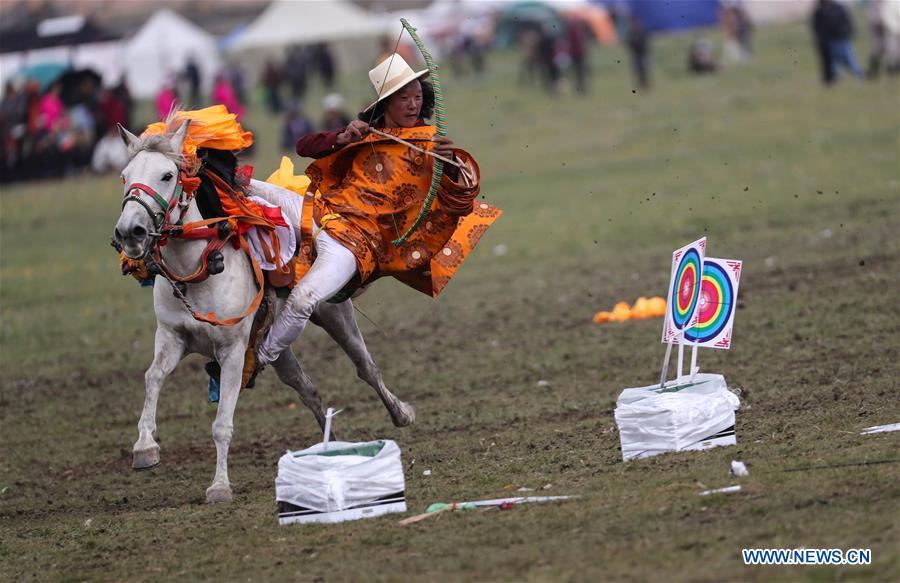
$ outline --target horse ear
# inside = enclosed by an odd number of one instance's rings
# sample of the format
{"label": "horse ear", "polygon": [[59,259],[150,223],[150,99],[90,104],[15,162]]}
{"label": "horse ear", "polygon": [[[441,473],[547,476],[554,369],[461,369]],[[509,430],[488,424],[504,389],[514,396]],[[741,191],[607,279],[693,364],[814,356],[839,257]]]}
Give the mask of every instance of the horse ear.
{"label": "horse ear", "polygon": [[177,153],[181,153],[184,140],[191,120],[186,119],[170,139],[170,144],[173,151]]}
{"label": "horse ear", "polygon": [[129,151],[130,152],[138,147],[142,140],[137,136],[133,134],[120,124],[117,124],[119,134]]}

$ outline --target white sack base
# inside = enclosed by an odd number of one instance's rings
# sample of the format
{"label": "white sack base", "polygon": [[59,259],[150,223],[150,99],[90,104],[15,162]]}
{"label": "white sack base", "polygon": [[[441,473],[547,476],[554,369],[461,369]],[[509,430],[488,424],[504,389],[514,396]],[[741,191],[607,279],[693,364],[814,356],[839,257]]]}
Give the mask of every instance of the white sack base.
{"label": "white sack base", "polygon": [[[400,450],[397,444],[389,439],[358,443],[342,442],[321,443],[299,452],[287,452],[279,459],[275,487],[275,495],[279,517],[289,514],[296,515],[312,515],[337,514],[346,511],[373,508],[386,503],[404,502],[405,485]],[[380,443],[381,447],[373,457],[348,453],[355,450],[372,448]],[[344,451],[342,455],[326,455],[325,449],[329,449],[332,454]]]}
{"label": "white sack base", "polygon": [[620,436],[623,460],[640,459],[674,451],[702,450],[736,444],[734,411],[739,407],[739,398],[728,390],[723,376],[715,374],[697,374],[692,385],[686,376],[667,383],[661,391],[658,384],[645,387],[625,389],[618,398],[615,416]]}
{"label": "white sack base", "polygon": [[387,503],[380,502],[373,506],[360,507],[331,512],[320,512],[312,510],[304,510],[293,512],[279,513],[279,524],[283,525],[296,523],[305,524],[314,523],[329,524],[375,517],[391,513],[401,513],[407,511],[405,499],[401,498],[401,500]]}

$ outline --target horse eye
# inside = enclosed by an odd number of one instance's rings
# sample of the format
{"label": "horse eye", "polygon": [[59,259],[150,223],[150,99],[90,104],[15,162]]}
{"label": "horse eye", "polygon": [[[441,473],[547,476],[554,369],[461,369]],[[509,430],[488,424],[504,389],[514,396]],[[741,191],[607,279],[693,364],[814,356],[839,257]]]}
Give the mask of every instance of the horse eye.
{"label": "horse eye", "polygon": [[170,181],[173,177],[173,173],[169,172],[167,172],[167,173],[163,175],[162,180],[166,182]]}

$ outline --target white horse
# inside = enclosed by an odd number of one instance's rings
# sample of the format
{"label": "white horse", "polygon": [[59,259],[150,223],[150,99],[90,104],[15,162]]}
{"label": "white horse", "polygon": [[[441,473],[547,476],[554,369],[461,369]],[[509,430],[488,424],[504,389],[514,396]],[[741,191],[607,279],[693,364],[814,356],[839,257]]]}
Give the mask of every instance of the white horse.
{"label": "white horse", "polygon": [[[212,430],[217,456],[215,477],[206,492],[207,502],[231,501],[232,495],[227,469],[227,455],[233,432],[233,416],[240,391],[241,378],[253,317],[248,317],[230,327],[212,325],[195,320],[173,292],[173,288],[162,275],[156,277],[153,292],[157,326],[153,361],[145,375],[146,390],[143,410],[138,424],[139,436],[133,448],[133,469],[148,469],[160,463],[160,449],[155,439],[157,402],[164,381],[186,355],[196,353],[215,359],[221,367],[219,404]],[[140,138],[120,127],[120,132],[129,152],[129,163],[123,171],[124,203],[115,230],[115,239],[129,258],[143,258],[156,245],[159,227],[166,210],[161,204],[176,195],[183,140],[189,125],[186,121],[174,134]],[[385,385],[381,374],[367,349],[355,319],[351,299],[338,304],[322,302],[310,320],[325,330],[348,355],[356,367],[358,376],[373,387],[388,410],[395,426],[407,426],[415,421],[415,408],[392,394]],[[226,245],[223,249],[225,271],[198,283],[187,284],[186,298],[202,313],[214,312],[222,317],[241,314],[252,301],[257,291],[252,266],[244,251]],[[285,350],[272,366],[281,380],[296,390],[304,404],[312,411],[320,427],[324,428],[325,416],[318,392],[291,350]],[[206,244],[204,240],[171,239],[161,250],[162,261],[174,272],[187,275],[195,270]],[[195,199],[184,197],[173,209],[169,224],[203,220]],[[252,193],[277,204],[279,197],[297,197],[294,193],[269,184],[251,181]],[[154,192],[133,189],[135,184],[145,185]],[[284,302],[278,301],[275,309],[279,311]]]}

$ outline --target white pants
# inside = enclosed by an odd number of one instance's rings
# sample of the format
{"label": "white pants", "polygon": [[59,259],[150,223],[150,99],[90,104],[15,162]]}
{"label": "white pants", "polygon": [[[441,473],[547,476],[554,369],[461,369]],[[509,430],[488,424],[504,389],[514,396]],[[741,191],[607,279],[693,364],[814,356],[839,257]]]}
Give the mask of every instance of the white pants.
{"label": "white pants", "polygon": [[271,363],[301,335],[309,319],[321,302],[328,300],[346,286],[358,271],[355,256],[339,242],[314,224],[314,232],[318,232],[315,243],[317,252],[317,256],[309,271],[293,289],[282,311],[277,316],[266,338],[258,350],[258,363],[263,364]]}

